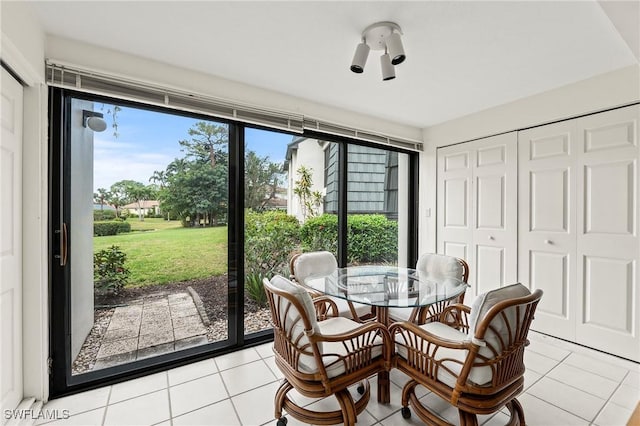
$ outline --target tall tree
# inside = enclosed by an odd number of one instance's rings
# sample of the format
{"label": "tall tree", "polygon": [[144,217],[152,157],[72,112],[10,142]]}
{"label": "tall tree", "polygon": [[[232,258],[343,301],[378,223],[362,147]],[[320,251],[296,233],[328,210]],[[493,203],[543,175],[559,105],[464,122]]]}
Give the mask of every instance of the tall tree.
{"label": "tall tree", "polygon": [[271,162],[268,156],[262,157],[258,156],[254,151],[248,151],[245,158],[245,208],[250,208],[255,211],[260,211],[264,210],[268,202],[275,198],[277,189],[283,179],[282,168],[281,164]]}
{"label": "tall tree", "polygon": [[182,158],[178,158],[169,164],[163,174],[164,184],[160,192],[160,198],[162,209],[175,215],[180,218],[185,226],[199,226],[201,222],[210,226],[216,225],[220,219],[226,219],[228,192],[228,131],[227,126],[204,122],[197,122],[188,132],[192,139],[179,141],[186,155]]}
{"label": "tall tree", "polygon": [[96,193],[94,193],[94,202],[100,204],[100,210],[103,211],[103,207],[104,205],[107,201],[109,197],[109,193],[106,189],[102,188],[98,188]]}
{"label": "tall tree", "polygon": [[153,183],[158,185],[160,189],[163,188],[166,182],[166,176],[165,171],[154,171],[152,175],[149,179],[149,181]]}
{"label": "tall tree", "polygon": [[115,208],[116,212],[116,217],[120,217],[120,213],[119,208],[131,202],[128,195],[127,188],[128,182],[134,182],[132,181],[122,180],[115,183],[111,185],[107,202]]}
{"label": "tall tree", "polygon": [[216,124],[209,122],[198,122],[187,132],[192,139],[179,141],[179,144],[184,147],[187,157],[191,157],[200,160],[208,159],[212,168],[215,167],[218,155],[225,152],[228,144],[228,126]]}
{"label": "tall tree", "polygon": [[126,182],[125,187],[126,194],[128,199],[132,202],[137,203],[138,207],[138,215],[140,221],[144,221],[144,202],[150,200],[155,197],[156,194],[155,187],[151,186],[152,185],[147,186],[140,182],[132,181],[122,181]]}

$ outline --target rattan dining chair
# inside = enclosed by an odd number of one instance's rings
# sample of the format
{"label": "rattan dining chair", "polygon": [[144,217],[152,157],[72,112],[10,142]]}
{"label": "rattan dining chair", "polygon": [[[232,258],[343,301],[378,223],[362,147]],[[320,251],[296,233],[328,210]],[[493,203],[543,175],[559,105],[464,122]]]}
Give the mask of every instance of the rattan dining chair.
{"label": "rattan dining chair", "polygon": [[[467,283],[469,275],[469,267],[465,260],[455,257],[446,255],[430,253],[427,253],[420,256],[416,264],[416,268],[420,273],[422,277],[455,278]],[[440,315],[446,307],[456,303],[463,303],[465,293],[463,292],[456,298],[451,300],[438,302],[425,307],[406,308],[402,307],[393,307],[389,308],[389,316],[392,321],[406,321],[413,322],[419,325],[440,320]]]}
{"label": "rattan dining chair", "polygon": [[[290,261],[290,265],[291,279],[301,284],[304,280],[310,276],[326,276],[331,274],[337,270],[338,265],[334,255],[330,252],[326,251],[313,251],[294,255]],[[375,318],[375,308],[369,305],[353,302],[336,297],[329,296],[335,303],[341,316],[361,322]],[[311,291],[312,298],[322,294]]]}
{"label": "rattan dining chair", "polygon": [[[362,324],[346,318],[337,316],[320,321],[316,319],[314,303],[325,303],[322,297],[314,300],[304,288],[277,274],[271,281],[265,278],[263,283],[269,303],[274,329],[274,351],[276,364],[285,377],[275,396],[275,415],[279,426],[285,425],[287,421],[283,414],[283,409],[291,416],[302,422],[321,425],[337,424],[354,425],[359,414],[365,409],[370,397],[368,377],[380,371],[389,371],[392,353],[392,343],[387,329],[379,323],[373,322]],[[322,398],[333,395],[337,398],[341,410],[325,412],[313,411],[298,405],[286,394],[293,388],[308,398]],[[361,397],[355,402],[348,387],[356,384]]]}
{"label": "rattan dining chair", "polygon": [[415,393],[416,385],[422,385],[457,408],[462,426],[477,425],[477,415],[494,413],[506,406],[511,415],[510,424],[525,424],[524,413],[516,397],[523,391],[525,366],[523,359],[529,329],[536,307],[542,296],[542,290],[538,289],[532,293],[523,285],[515,284],[484,293],[478,297],[471,308],[458,304],[447,307],[443,313],[458,319],[458,323],[448,325],[441,322],[432,322],[420,326],[407,322],[394,323],[389,329],[396,346],[394,365],[410,377],[402,392],[402,414],[406,419],[411,416],[409,403],[418,417],[425,423],[439,425],[450,425],[422,404]]}

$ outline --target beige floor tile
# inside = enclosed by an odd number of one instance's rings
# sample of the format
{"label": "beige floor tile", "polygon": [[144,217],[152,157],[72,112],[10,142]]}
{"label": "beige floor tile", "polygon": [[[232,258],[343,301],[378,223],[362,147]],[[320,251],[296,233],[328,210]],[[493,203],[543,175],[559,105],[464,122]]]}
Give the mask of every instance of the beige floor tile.
{"label": "beige floor tile", "polygon": [[168,393],[166,389],[113,404],[110,404],[107,408],[104,426],[112,425],[116,426],[129,425],[151,425],[171,419],[169,407]]}
{"label": "beige floor tile", "polygon": [[169,380],[169,385],[172,386],[219,372],[213,359],[207,359],[205,360],[189,364],[169,370],[167,372]]}
{"label": "beige floor tile", "polygon": [[225,370],[220,373],[230,395],[233,396],[267,384],[278,380],[268,367],[266,363],[261,359],[251,363],[238,366]]}
{"label": "beige floor tile", "polygon": [[241,425],[240,421],[232,404],[229,398],[221,401],[173,418],[172,421],[173,426],[209,426],[214,424],[230,426]]}
{"label": "beige floor tile", "polygon": [[220,401],[229,397],[219,374],[213,374],[174,386],[169,387],[169,392],[171,404],[171,411],[173,416],[178,416]]}

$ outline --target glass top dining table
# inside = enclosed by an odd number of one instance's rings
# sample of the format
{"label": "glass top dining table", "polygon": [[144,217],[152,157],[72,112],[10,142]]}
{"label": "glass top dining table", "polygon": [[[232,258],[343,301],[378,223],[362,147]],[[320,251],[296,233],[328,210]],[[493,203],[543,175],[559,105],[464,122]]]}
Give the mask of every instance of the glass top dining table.
{"label": "glass top dining table", "polygon": [[437,276],[413,269],[395,266],[379,265],[368,265],[339,268],[329,275],[311,275],[304,280],[303,284],[316,291],[328,295],[359,303],[380,307],[420,307],[455,298],[466,291],[468,285],[464,281],[454,278]]}
{"label": "glass top dining table", "polygon": [[[304,279],[302,284],[313,290],[324,294],[353,302],[376,306],[376,320],[385,325],[389,325],[389,307],[401,307],[410,308],[423,307],[455,298],[466,291],[468,284],[461,280],[449,277],[437,276],[413,269],[395,266],[379,265],[368,265],[339,268],[329,275],[311,275]],[[381,370],[378,374],[378,403],[390,403],[390,386],[389,373]]]}

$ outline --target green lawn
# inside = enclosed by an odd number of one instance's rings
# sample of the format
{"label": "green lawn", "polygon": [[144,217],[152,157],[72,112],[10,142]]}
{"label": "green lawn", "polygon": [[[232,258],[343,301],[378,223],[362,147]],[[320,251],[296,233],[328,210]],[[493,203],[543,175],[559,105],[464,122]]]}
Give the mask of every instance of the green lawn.
{"label": "green lawn", "polygon": [[132,231],[142,231],[159,230],[163,230],[177,228],[181,228],[181,222],[177,220],[169,221],[159,218],[147,218],[143,221],[139,221],[138,217],[132,216],[127,221],[131,226]]}
{"label": "green lawn", "polygon": [[139,231],[111,236],[94,237],[94,252],[115,245],[128,255],[126,265],[130,271],[128,287],[137,287],[183,281],[227,273],[227,227],[203,228],[182,228],[179,221],[166,222],[161,219],[147,219],[143,222],[130,218],[131,228]]}

